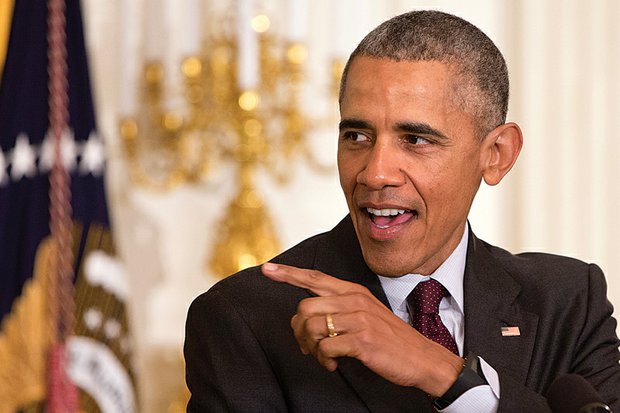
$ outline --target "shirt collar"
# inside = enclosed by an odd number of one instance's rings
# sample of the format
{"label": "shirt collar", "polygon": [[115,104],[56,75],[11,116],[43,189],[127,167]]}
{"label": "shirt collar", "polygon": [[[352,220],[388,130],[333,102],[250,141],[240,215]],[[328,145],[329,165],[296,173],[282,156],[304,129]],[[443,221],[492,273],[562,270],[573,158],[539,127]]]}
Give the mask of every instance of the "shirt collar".
{"label": "shirt collar", "polygon": [[402,311],[406,311],[406,298],[419,282],[432,278],[440,282],[449,291],[452,301],[452,305],[456,305],[461,313],[464,314],[463,286],[464,274],[468,241],[468,223],[466,222],[464,232],[458,245],[452,253],[437,269],[437,270],[428,276],[424,276],[419,274],[409,274],[399,277],[390,277],[378,276],[387,297],[390,305],[395,312]]}

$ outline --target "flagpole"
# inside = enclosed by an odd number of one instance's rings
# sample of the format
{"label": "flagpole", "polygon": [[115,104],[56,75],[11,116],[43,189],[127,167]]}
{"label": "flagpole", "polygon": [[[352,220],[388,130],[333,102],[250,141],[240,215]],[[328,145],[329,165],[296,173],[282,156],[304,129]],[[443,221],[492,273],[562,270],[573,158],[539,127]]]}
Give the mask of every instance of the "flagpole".
{"label": "flagpole", "polygon": [[48,0],[48,77],[49,99],[49,125],[54,147],[54,161],[50,176],[50,233],[56,252],[51,256],[52,284],[49,290],[49,303],[54,329],[52,344],[49,355],[48,388],[48,413],[75,413],[78,408],[78,396],[77,389],[67,375],[66,341],[73,331],[75,306],[73,292],[72,212],[71,207],[70,176],[63,162],[62,151],[63,136],[68,130],[68,77],[67,62],[65,0]]}

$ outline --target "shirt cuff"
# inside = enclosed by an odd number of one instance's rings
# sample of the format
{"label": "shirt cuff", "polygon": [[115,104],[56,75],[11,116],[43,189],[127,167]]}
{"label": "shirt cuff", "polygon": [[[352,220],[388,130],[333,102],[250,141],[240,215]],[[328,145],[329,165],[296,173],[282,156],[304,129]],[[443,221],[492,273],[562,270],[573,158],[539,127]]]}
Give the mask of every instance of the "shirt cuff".
{"label": "shirt cuff", "polygon": [[485,378],[492,390],[498,401],[500,397],[500,387],[499,378],[497,373],[485,360],[478,356],[479,362],[480,368],[481,368]]}
{"label": "shirt cuff", "polygon": [[498,409],[500,393],[499,380],[497,372],[487,363],[483,359],[479,357],[479,363],[488,385],[477,386],[470,389],[465,392],[447,407],[439,412],[444,413],[496,413]]}

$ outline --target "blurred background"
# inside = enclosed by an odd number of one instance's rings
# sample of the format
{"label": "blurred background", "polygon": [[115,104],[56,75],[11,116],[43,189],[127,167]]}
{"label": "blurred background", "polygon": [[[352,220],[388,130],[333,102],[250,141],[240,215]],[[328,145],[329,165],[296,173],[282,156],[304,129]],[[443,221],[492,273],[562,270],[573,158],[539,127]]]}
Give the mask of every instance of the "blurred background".
{"label": "blurred background", "polygon": [[508,117],[523,128],[525,146],[516,167],[498,187],[482,186],[469,218],[474,232],[481,238],[515,252],[537,250],[572,256],[601,265],[607,277],[610,302],[620,307],[620,261],[617,254],[620,201],[620,140],[616,136],[620,128],[620,27],[616,24],[620,11],[620,2],[609,0],[586,2],[575,0],[474,0],[464,1],[368,0],[82,0],[82,11],[97,125],[107,150],[106,194],[117,255],[125,270],[128,283],[128,321],[133,343],[133,358],[140,412],[185,411],[182,348],[186,310],[193,299],[231,271],[260,262],[312,235],[331,229],[347,212],[335,165],[338,117],[335,90],[344,61],[364,34],[388,17],[413,9],[430,8],[453,13],[475,24],[494,40],[507,59],[511,82],[511,99]]}

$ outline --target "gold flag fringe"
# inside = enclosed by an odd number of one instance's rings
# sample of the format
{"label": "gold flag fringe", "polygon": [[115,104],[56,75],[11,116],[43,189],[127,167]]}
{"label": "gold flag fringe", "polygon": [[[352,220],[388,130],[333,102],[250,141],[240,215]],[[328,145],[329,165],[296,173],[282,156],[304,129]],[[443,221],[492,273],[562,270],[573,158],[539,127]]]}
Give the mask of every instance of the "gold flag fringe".
{"label": "gold flag fringe", "polygon": [[0,335],[0,401],[0,413],[12,413],[26,409],[27,406],[39,403],[45,400],[47,392],[46,385],[47,355],[55,327],[49,321],[47,300],[49,284],[51,273],[48,265],[51,255],[56,253],[53,247],[54,243],[48,238],[40,244],[36,255],[33,278],[26,283],[22,294],[15,302],[11,313],[4,318]]}

